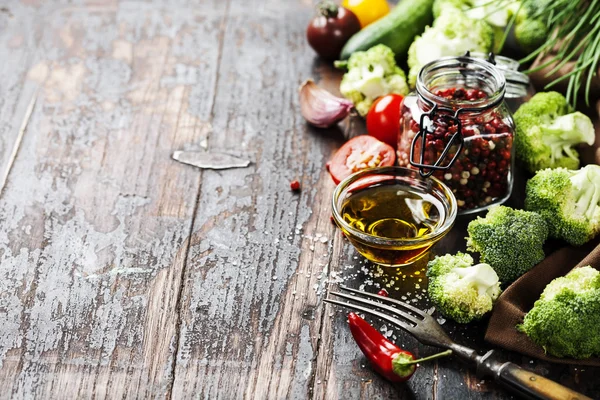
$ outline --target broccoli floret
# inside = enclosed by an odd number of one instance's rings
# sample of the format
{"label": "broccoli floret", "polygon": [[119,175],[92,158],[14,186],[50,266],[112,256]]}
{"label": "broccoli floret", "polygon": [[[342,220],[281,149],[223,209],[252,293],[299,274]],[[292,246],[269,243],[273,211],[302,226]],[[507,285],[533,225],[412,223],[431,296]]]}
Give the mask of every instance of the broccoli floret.
{"label": "broccoli floret", "polygon": [[[549,34],[547,25],[544,21],[544,16],[547,12],[548,8],[555,0],[524,0],[519,7],[515,22],[515,38],[518,45],[521,49],[528,53],[533,51],[546,42]],[[554,6],[554,12],[558,12],[562,8]]]}
{"label": "broccoli floret", "polygon": [[383,44],[379,44],[366,51],[359,51],[352,54],[347,62],[337,62],[336,67],[347,67],[348,71],[344,75],[340,85],[341,94],[353,102],[356,109],[361,116],[365,116],[376,98],[392,93],[405,95],[409,92],[404,71],[396,65],[394,54],[391,49]]}
{"label": "broccoli floret", "polygon": [[542,92],[535,95],[518,109],[514,116],[514,120],[516,125],[515,146],[517,158],[521,160],[529,171],[533,173],[541,169],[563,167],[570,169],[579,169],[579,155],[574,146],[582,143],[593,144],[595,140],[595,132],[592,122],[589,117],[579,112],[572,112],[564,96],[556,92]]}
{"label": "broccoli floret", "polygon": [[523,50],[528,53],[532,52],[545,42],[548,37],[547,26],[543,21],[536,19],[525,19],[520,23],[516,23],[514,32],[516,41],[519,47]]}
{"label": "broccoli floret", "polygon": [[543,217],[536,213],[528,211],[518,210],[503,206],[495,206],[490,208],[485,218],[479,217],[469,223],[468,228],[467,246],[468,250],[480,253],[481,261],[490,264],[498,274],[500,281],[504,284],[509,284],[529,270],[544,258],[543,245],[548,236],[548,227]]}
{"label": "broccoli floret", "polygon": [[485,22],[469,18],[463,13],[459,11],[448,10],[438,17],[431,27],[427,27],[421,36],[417,36],[411,45],[408,53],[409,79],[410,86],[414,88],[419,71],[424,65],[445,56],[456,56],[463,55],[467,50],[487,53],[492,49],[494,33],[491,27]]}
{"label": "broccoli floret", "polygon": [[494,301],[498,298],[501,291],[497,273],[487,264],[472,265],[474,261],[470,255],[459,252],[455,255],[447,254],[436,258],[428,263],[427,275],[429,279],[428,292],[430,298],[442,314],[460,323],[467,323],[481,318],[492,309]]}
{"label": "broccoli floret", "polygon": [[546,353],[559,357],[570,357],[578,359],[588,358],[594,355],[600,356],[600,336],[598,332],[600,325],[600,272],[589,266],[573,269],[564,277],[556,278],[546,286],[539,300],[535,302],[534,307],[526,314],[523,324],[516,327],[527,335],[531,340],[543,347]]}
{"label": "broccoli floret", "polygon": [[579,170],[570,170],[563,168],[541,170],[531,179],[527,183],[526,189],[525,208],[538,213],[544,217],[548,223],[550,237],[562,239],[573,245],[581,245],[592,239],[600,233],[600,165],[589,165]]}

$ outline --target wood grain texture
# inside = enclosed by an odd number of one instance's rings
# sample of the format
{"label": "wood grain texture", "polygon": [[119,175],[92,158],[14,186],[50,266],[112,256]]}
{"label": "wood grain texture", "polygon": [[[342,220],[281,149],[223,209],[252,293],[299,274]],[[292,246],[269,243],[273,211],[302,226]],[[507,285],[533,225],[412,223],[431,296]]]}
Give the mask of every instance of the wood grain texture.
{"label": "wood grain texture", "polygon": [[[222,56],[212,122],[213,130],[209,142],[210,149],[237,149],[254,157],[252,168],[219,172],[204,171],[199,201],[183,296],[181,332],[173,392],[174,399],[197,395],[204,398],[306,398],[311,386],[313,360],[320,334],[321,318],[320,300],[330,259],[330,240],[333,230],[329,217],[329,200],[333,186],[323,168],[324,163],[339,142],[309,131],[299,114],[297,88],[304,78],[311,75],[311,54],[297,28],[303,26],[312,13],[311,4],[288,2],[284,8],[278,1],[247,1],[230,4],[224,34]],[[303,188],[299,195],[289,190],[289,181],[299,178]]]}
{"label": "wood grain texture", "polygon": [[[335,93],[342,74],[316,59],[304,39],[304,29],[313,12],[313,0],[97,1],[15,0],[0,8],[0,174],[9,177],[0,196],[0,398],[63,398],[358,399],[511,398],[503,389],[475,378],[473,370],[450,359],[423,365],[407,384],[391,385],[372,372],[348,332],[344,311],[322,304],[326,291],[340,283],[372,291],[386,286],[393,295],[429,309],[423,263],[401,270],[381,270],[365,263],[329,221],[333,184],[323,165],[347,137],[365,132],[364,123],[352,119],[329,131],[308,127],[299,114],[297,87],[308,76]],[[506,353],[509,360],[593,397],[599,397],[598,369],[557,366]],[[170,160],[173,150],[221,150],[252,158],[250,168],[203,172]],[[443,324],[455,340],[483,351],[483,323],[460,327],[447,321]],[[407,334],[372,321],[400,345],[420,355],[434,353]],[[437,248],[440,253],[464,248],[465,218]],[[297,178],[303,186],[300,193],[291,192],[288,183]],[[23,121],[28,121],[21,143],[18,138]],[[29,118],[26,110],[36,100]]]}
{"label": "wood grain texture", "polygon": [[0,203],[0,353],[1,398],[101,398],[166,396],[170,390],[177,325],[176,308],[196,195],[200,174],[170,161],[171,151],[187,146],[199,146],[206,124],[190,112],[189,93],[197,86],[210,87],[216,76],[213,45],[199,45],[218,25],[221,17],[211,11],[214,4],[205,4],[205,8],[176,9],[134,2],[87,4],[12,3],[7,8],[12,17],[3,19],[2,54],[10,56],[0,86],[10,88],[2,109],[7,139],[16,131],[34,87],[39,87],[38,98]]}

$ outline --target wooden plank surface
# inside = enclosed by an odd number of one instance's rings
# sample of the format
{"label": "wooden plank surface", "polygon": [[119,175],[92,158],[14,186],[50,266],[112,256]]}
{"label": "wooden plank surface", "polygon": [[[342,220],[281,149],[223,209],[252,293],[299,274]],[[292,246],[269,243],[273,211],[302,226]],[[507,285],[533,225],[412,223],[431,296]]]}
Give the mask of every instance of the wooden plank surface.
{"label": "wooden plank surface", "polygon": [[[391,385],[372,372],[348,333],[344,311],[322,306],[326,290],[340,283],[373,291],[386,285],[394,296],[405,297],[428,309],[423,263],[401,270],[382,270],[365,263],[329,221],[333,184],[323,166],[345,138],[366,131],[360,121],[347,122],[332,130],[308,128],[299,113],[297,86],[310,76],[335,93],[341,74],[316,59],[305,42],[304,29],[313,12],[311,0],[97,1],[14,1],[0,7],[0,92],[0,177],[8,176],[0,202],[0,398],[295,398],[507,399],[511,397],[492,383],[476,379],[473,370],[450,359],[424,365],[407,384]],[[599,397],[598,368],[561,367],[506,352],[510,360],[594,397]],[[252,159],[250,168],[220,171],[201,171],[171,161],[171,152],[182,149],[232,152]],[[484,323],[461,327],[444,320],[444,326],[457,341],[483,351],[489,348],[482,340]],[[420,355],[434,352],[402,332],[373,321],[397,343]],[[463,245],[465,220],[438,246],[438,251],[455,251]],[[301,193],[290,192],[289,182],[296,178],[303,184]]]}
{"label": "wooden plank surface", "polygon": [[[177,325],[176,309],[195,202],[199,173],[171,162],[171,151],[186,146],[199,146],[206,124],[190,110],[189,94],[195,86],[210,87],[216,76],[213,45],[201,44],[212,35],[217,36],[220,17],[207,2],[203,8],[171,9],[149,3],[123,2],[56,4],[41,2],[11,2],[3,14],[2,50],[5,71],[0,78],[7,94],[2,113],[8,139],[17,130],[25,108],[34,92],[29,87],[38,85],[37,100],[0,202],[0,327],[1,397],[6,398],[102,398],[167,396],[170,390]],[[200,115],[207,107],[200,102],[194,108]]]}

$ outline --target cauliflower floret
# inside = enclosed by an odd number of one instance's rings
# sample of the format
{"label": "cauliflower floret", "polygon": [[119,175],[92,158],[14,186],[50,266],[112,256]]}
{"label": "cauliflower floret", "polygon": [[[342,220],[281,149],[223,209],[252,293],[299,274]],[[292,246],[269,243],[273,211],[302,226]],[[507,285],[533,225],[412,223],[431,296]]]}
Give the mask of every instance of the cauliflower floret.
{"label": "cauliflower floret", "polygon": [[404,71],[396,65],[394,54],[390,48],[381,44],[366,51],[361,51],[353,53],[348,62],[336,62],[337,67],[347,67],[348,71],[344,76],[340,85],[340,91],[342,95],[352,101],[360,115],[365,116],[376,98],[393,93],[405,95],[409,92]]}
{"label": "cauliflower floret", "polygon": [[448,9],[435,20],[432,27],[427,27],[424,33],[414,41],[409,49],[408,59],[409,73],[409,85],[414,88],[418,74],[423,66],[430,62],[446,56],[462,56],[466,51],[481,52],[487,53],[492,50],[494,39],[493,29],[485,22],[469,18],[461,11]]}

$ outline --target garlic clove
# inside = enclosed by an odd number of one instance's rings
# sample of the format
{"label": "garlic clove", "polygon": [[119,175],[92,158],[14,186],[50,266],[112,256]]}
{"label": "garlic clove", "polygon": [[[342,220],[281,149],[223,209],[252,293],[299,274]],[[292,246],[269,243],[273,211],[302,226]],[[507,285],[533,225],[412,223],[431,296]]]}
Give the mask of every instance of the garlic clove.
{"label": "garlic clove", "polygon": [[336,97],[324,89],[319,87],[312,79],[308,79],[299,87],[301,111],[302,116],[311,124],[317,127],[324,128],[332,126],[349,115],[353,107],[353,103],[347,99]]}

